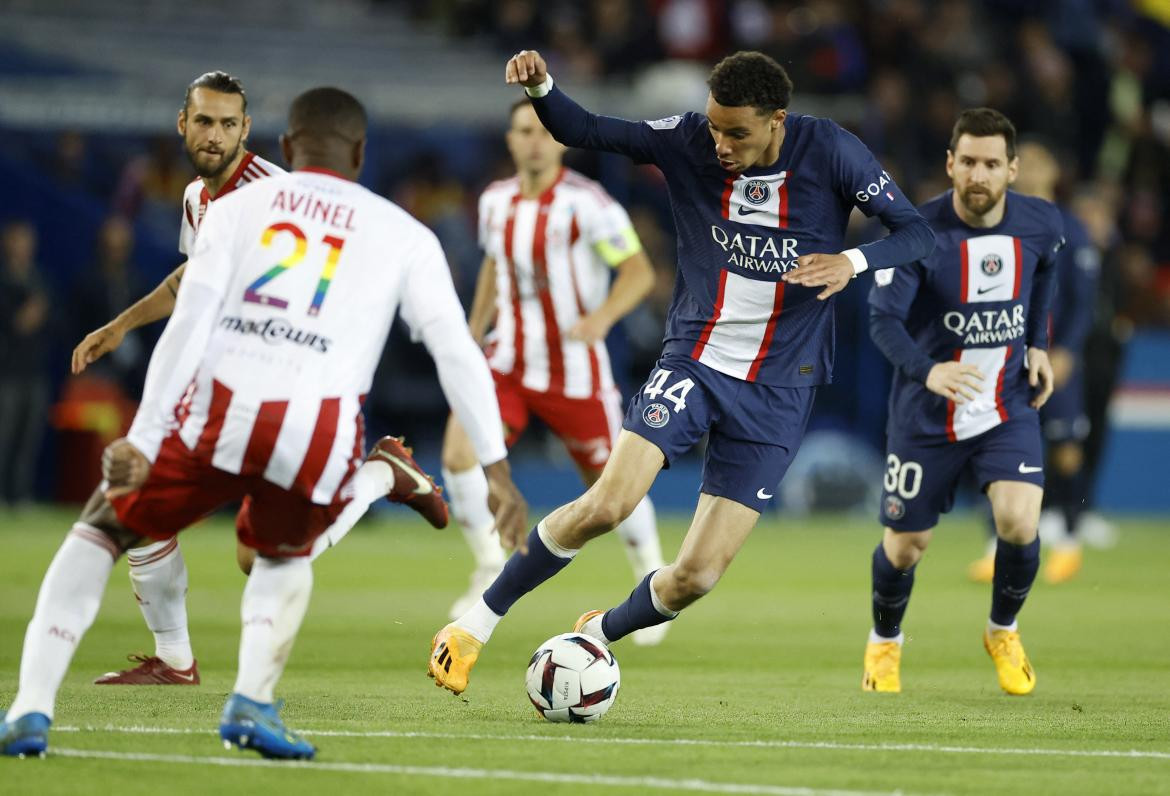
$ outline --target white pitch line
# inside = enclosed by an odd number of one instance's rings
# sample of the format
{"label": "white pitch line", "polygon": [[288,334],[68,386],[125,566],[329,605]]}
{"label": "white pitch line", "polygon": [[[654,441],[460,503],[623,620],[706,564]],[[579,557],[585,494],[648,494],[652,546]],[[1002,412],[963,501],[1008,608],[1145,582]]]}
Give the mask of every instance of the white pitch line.
{"label": "white pitch line", "polygon": [[716,782],[699,779],[675,779],[656,777],[633,777],[606,775],[569,774],[553,772],[472,768],[433,767],[367,763],[279,761],[248,757],[210,757],[70,749],[53,749],[49,755],[72,758],[235,767],[291,768],[314,771],[394,775],[457,779],[499,780],[663,790],[734,794],[749,796],[904,796],[903,791],[862,791],[783,786],[777,785]]}
{"label": "white pitch line", "polygon": [[[927,752],[950,754],[973,754],[1170,760],[1170,752],[1149,750],[1119,750],[985,747],[906,743],[889,743],[873,744],[821,741],[765,740],[724,741],[711,739],[663,739],[618,737],[608,738],[573,735],[495,735],[383,730],[365,731],[333,730],[304,730],[298,728],[297,732],[303,735],[317,737],[426,739],[540,742],[569,742],[577,744],[664,746],[696,746],[703,747],[801,749],[834,751]],[[157,735],[213,734],[215,729],[136,726],[54,726],[53,732],[104,732]]]}

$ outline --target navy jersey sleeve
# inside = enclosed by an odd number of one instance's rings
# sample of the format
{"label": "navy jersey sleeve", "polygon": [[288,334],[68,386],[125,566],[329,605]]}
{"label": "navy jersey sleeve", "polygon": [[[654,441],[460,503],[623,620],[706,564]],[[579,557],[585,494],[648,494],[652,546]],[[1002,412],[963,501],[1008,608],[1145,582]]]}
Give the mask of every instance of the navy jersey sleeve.
{"label": "navy jersey sleeve", "polygon": [[875,344],[895,368],[917,382],[924,383],[932,367],[936,364],[912,338],[905,324],[922,281],[923,268],[920,262],[914,262],[899,268],[879,270],[874,272],[874,283],[869,296],[870,312],[870,334]]}
{"label": "navy jersey sleeve", "polygon": [[1053,205],[1047,221],[1048,227],[1053,233],[1047,242],[1045,252],[1038,262],[1034,276],[1026,327],[1026,346],[1045,349],[1049,348],[1049,321],[1056,283],[1057,267],[1057,258],[1065,244],[1063,220]]}
{"label": "navy jersey sleeve", "polygon": [[1096,291],[1100,268],[1100,255],[1082,224],[1075,217],[1064,215],[1066,244],[1057,255],[1057,299],[1053,311],[1052,346],[1058,346],[1076,352],[1080,351],[1092,326]]}
{"label": "navy jersey sleeve", "polygon": [[689,113],[654,121],[632,121],[595,114],[587,111],[570,98],[555,84],[545,97],[532,99],[532,104],[543,124],[557,141],[567,146],[613,152],[630,156],[635,162],[660,164],[665,154],[675,147],[676,143],[694,123],[695,114]]}
{"label": "navy jersey sleeve", "polygon": [[831,171],[835,189],[844,200],[870,217],[877,216],[891,233],[885,238],[859,247],[871,269],[883,269],[923,259],[933,251],[935,236],[930,227],[866,146],[855,136],[834,123],[827,122],[832,128],[835,140]]}

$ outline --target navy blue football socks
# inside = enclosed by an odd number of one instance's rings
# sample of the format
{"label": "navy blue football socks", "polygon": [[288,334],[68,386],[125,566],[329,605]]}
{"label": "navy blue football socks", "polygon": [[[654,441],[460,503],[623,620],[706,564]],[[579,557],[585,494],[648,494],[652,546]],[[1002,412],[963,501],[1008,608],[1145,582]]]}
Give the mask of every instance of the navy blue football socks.
{"label": "navy blue football socks", "polygon": [[500,574],[482,596],[485,603],[496,614],[502,616],[524,595],[555,575],[571,562],[572,558],[563,558],[552,553],[542,541],[535,526],[527,538],[528,554],[516,552],[509,558]]}
{"label": "navy blue football socks", "polygon": [[655,572],[651,572],[632,591],[626,601],[605,613],[602,618],[602,631],[608,642],[614,642],[639,629],[654,626],[674,619],[677,614],[673,616],[664,615],[654,605],[651,593],[651,580]]}
{"label": "navy blue football socks", "polygon": [[896,638],[901,632],[900,626],[906,611],[913,586],[916,564],[905,570],[899,570],[890,561],[884,551],[883,545],[879,542],[874,551],[872,558],[872,612],[875,633],[884,638]]}
{"label": "navy blue football socks", "polygon": [[1001,538],[997,540],[990,620],[997,625],[1010,626],[1021,609],[1038,572],[1040,560],[1040,541],[1038,537],[1029,544],[1018,545],[1007,542]]}

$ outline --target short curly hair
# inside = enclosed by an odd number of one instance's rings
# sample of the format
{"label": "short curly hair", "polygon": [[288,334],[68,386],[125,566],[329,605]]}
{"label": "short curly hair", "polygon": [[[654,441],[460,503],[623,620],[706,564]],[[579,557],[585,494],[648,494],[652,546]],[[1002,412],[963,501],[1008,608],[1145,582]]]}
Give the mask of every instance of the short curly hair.
{"label": "short curly hair", "polygon": [[761,113],[769,113],[778,109],[786,109],[791,98],[793,84],[784,68],[772,58],[762,53],[753,51],[740,51],[721,60],[712,70],[707,82],[713,97],[720,105],[735,107],[753,106]]}

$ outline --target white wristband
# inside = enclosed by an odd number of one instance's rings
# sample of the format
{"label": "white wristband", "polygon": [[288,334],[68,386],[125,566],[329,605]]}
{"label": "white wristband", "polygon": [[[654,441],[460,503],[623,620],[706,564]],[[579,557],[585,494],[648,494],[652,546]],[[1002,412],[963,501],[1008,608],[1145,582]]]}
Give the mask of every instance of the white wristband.
{"label": "white wristband", "polygon": [[868,263],[864,254],[857,248],[848,249],[841,253],[848,258],[852,264],[855,276],[868,269]]}
{"label": "white wristband", "polygon": [[547,74],[544,82],[534,87],[525,87],[525,91],[528,96],[532,98],[540,98],[546,96],[551,90],[553,86],[553,81],[551,74]]}

